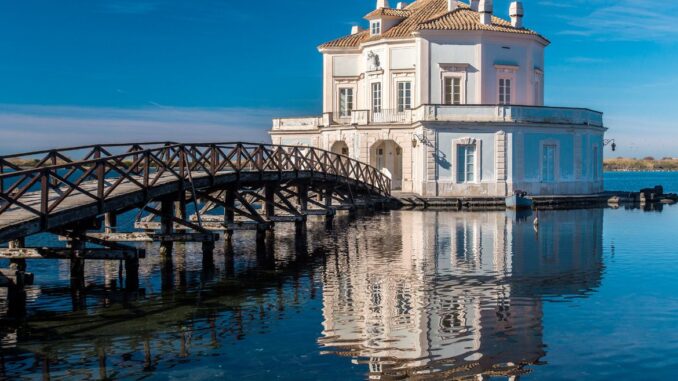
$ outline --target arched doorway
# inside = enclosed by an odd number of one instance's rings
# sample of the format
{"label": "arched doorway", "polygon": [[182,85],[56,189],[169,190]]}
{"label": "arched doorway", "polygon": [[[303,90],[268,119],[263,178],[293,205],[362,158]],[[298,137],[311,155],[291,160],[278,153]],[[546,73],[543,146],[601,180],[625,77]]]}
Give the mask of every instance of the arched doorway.
{"label": "arched doorway", "polygon": [[370,150],[370,164],[391,177],[393,190],[398,190],[402,189],[402,166],[403,154],[402,149],[394,140],[380,140],[373,144]]}
{"label": "arched doorway", "polygon": [[349,156],[349,149],[347,143],[344,141],[337,141],[332,145],[331,150],[331,152],[338,154],[340,154],[345,156]]}

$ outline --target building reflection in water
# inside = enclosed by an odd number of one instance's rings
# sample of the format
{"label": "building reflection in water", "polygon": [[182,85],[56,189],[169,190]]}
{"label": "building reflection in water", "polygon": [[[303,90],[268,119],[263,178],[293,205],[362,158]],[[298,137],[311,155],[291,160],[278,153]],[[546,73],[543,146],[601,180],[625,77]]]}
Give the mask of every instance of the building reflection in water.
{"label": "building reflection in water", "polygon": [[487,213],[434,211],[424,212],[417,211],[392,213],[389,218],[375,219],[370,228],[384,234],[361,233],[346,236],[350,241],[336,245],[343,250],[324,268],[323,297],[324,330],[319,341],[326,353],[351,357],[353,362],[368,365],[370,379],[424,379],[457,378],[482,379],[488,376],[503,376],[514,379],[529,371],[529,365],[537,364],[546,353],[543,338],[543,301],[547,298],[584,296],[600,285],[603,271],[602,244],[603,210],[577,210],[573,211],[540,212],[538,230],[533,225],[533,216],[518,218],[502,212]]}
{"label": "building reflection in water", "polygon": [[[294,228],[278,227],[263,253],[251,246],[251,237],[244,234],[229,249],[217,247],[213,267],[207,275],[198,245],[178,245],[168,273],[153,251],[141,265],[140,280],[144,291],[129,293],[121,288],[119,266],[95,262],[87,264],[88,286],[85,300],[72,304],[67,279],[56,262],[30,264],[54,272],[55,283],[29,288],[29,317],[18,325],[0,325],[0,380],[25,378],[136,379],[141,375],[163,379],[166,372],[193,372],[201,363],[213,372],[227,372],[228,376],[262,374],[294,379],[320,365],[319,352],[364,365],[368,377],[375,379],[480,379],[492,375],[516,378],[545,357],[542,302],[552,298],[585,296],[600,285],[603,270],[602,251],[603,210],[541,212],[539,230],[535,231],[531,217],[519,220],[500,212],[394,212],[358,219],[336,218],[333,231],[326,231],[320,222],[300,241],[295,239]],[[321,305],[324,323],[319,351],[314,344],[319,328],[310,322],[319,316],[315,306]],[[295,368],[302,347],[308,349],[308,368]],[[280,336],[308,338],[296,343],[275,340]],[[261,345],[264,352],[249,352],[245,349]],[[341,378],[348,368],[336,367]]]}

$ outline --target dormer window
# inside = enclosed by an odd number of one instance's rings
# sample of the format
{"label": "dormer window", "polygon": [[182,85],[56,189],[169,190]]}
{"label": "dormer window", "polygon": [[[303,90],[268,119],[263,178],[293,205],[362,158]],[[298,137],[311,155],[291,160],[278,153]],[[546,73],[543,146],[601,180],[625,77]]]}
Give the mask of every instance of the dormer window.
{"label": "dormer window", "polygon": [[375,21],[371,21],[371,35],[373,36],[382,34],[381,33],[382,27],[381,20],[373,20]]}

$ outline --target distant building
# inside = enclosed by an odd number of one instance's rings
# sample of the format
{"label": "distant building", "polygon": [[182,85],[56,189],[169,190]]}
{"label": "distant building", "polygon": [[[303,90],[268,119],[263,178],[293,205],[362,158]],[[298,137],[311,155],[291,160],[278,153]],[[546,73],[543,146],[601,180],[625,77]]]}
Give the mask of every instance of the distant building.
{"label": "distant building", "polygon": [[585,109],[544,106],[544,48],[550,44],[546,38],[523,26],[523,8],[520,2],[510,4],[510,22],[494,16],[492,0],[472,0],[470,4],[449,0],[418,0],[409,5],[402,3],[391,9],[387,0],[378,0],[376,9],[364,17],[370,22],[366,30],[354,26],[350,35],[320,45],[319,50],[323,55],[323,115],[318,117],[275,119],[270,134],[275,144],[308,145],[324,148],[372,164],[391,176],[394,189],[429,196],[505,196],[519,189],[534,194],[588,194],[603,191],[602,167],[605,129],[601,113]]}

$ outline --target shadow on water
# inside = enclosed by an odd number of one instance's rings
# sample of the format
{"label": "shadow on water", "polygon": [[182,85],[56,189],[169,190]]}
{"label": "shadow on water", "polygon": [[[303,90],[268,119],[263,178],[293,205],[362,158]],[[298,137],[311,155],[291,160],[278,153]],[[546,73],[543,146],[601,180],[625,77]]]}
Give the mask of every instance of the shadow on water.
{"label": "shadow on water", "polygon": [[[154,247],[140,267],[141,290],[131,294],[115,287],[119,269],[117,264],[88,264],[87,272],[91,277],[82,302],[71,304],[69,288],[58,282],[29,289],[28,318],[18,325],[4,326],[0,362],[0,380],[41,375],[45,378],[74,377],[81,379],[127,379],[164,378],[173,370],[194,363],[216,369],[224,356],[238,357],[238,345],[283,328],[300,313],[321,315],[322,328],[301,327],[318,336],[316,354],[334,358],[333,364],[358,366],[364,378],[397,379],[432,379],[473,377],[478,375],[515,377],[528,372],[545,357],[546,345],[543,341],[543,301],[585,297],[600,286],[604,267],[602,252],[603,210],[540,212],[538,230],[529,216],[517,218],[501,212],[400,211],[354,220],[337,217],[331,230],[320,222],[312,225],[305,236],[295,238],[294,228],[279,227],[257,251],[253,237],[242,234],[231,244],[219,243],[213,257],[202,258],[199,245],[179,245],[171,264],[161,262]],[[261,345],[279,349],[286,344],[265,341]],[[301,375],[310,364],[300,364],[295,372]],[[56,273],[69,264],[53,264]]]}

